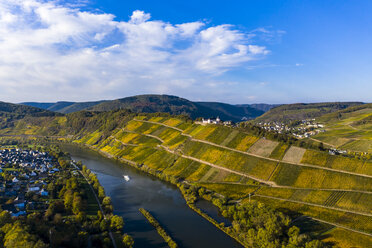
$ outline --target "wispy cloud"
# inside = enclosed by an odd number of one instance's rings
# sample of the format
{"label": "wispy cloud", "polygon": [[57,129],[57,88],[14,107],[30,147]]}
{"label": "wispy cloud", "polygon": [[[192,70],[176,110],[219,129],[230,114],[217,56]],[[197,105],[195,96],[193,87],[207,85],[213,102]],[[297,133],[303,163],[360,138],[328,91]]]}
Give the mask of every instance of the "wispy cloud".
{"label": "wispy cloud", "polygon": [[213,26],[201,21],[177,24],[173,24],[159,20],[152,20],[150,14],[139,10],[134,11],[127,21],[117,21],[113,14],[86,12],[70,4],[62,5],[54,1],[20,0],[2,0],[0,4],[0,98],[7,101],[68,99],[69,100],[79,100],[111,98],[146,92],[180,94],[184,92],[208,92],[208,85],[225,72],[243,65],[250,61],[260,59],[269,53],[266,47],[252,43],[251,34],[237,29],[231,25],[223,25]]}

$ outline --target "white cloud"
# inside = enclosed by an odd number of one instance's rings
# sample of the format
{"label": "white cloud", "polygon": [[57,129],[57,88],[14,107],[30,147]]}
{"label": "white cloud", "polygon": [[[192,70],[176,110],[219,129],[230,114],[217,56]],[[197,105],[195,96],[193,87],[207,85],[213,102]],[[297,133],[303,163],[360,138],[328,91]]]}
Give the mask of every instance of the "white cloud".
{"label": "white cloud", "polygon": [[261,58],[270,52],[265,47],[252,43],[251,34],[243,32],[230,25],[209,26],[205,23],[199,21],[187,23],[173,24],[158,20],[151,20],[151,15],[139,10],[134,11],[128,21],[116,21],[114,15],[82,11],[73,5],[61,5],[54,1],[28,0],[1,0],[0,5],[0,99],[5,101],[48,100],[86,100],[123,97],[129,95],[141,93],[166,93],[183,95],[184,91],[190,94],[207,92],[208,86],[226,71],[239,67],[250,61]]}

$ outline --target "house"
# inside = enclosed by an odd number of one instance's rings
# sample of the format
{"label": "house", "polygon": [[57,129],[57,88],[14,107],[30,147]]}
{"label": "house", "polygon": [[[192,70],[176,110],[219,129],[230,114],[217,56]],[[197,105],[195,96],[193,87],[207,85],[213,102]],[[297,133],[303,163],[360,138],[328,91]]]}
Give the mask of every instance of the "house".
{"label": "house", "polygon": [[221,121],[219,117],[218,117],[214,120],[209,118],[207,119],[202,118],[202,124],[217,124],[221,123]]}
{"label": "house", "polygon": [[40,189],[40,187],[36,186],[34,187],[30,187],[28,188],[28,192],[33,192],[41,190]]}
{"label": "house", "polygon": [[26,215],[26,211],[20,211],[16,213],[11,213],[12,218],[13,217],[17,217],[21,216]]}
{"label": "house", "polygon": [[40,191],[40,195],[43,196],[48,196],[48,191],[47,191],[43,189]]}

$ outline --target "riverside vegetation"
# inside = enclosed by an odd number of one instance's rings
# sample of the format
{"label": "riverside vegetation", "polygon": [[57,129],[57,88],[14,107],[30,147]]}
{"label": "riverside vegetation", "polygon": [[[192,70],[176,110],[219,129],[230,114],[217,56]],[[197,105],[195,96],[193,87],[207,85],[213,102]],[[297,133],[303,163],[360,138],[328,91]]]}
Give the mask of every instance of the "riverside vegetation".
{"label": "riverside vegetation", "polygon": [[153,225],[159,234],[164,240],[168,245],[171,248],[176,248],[178,247],[176,243],[165,230],[155,218],[146,210],[142,208],[139,209],[139,210],[149,222],[152,226]]}
{"label": "riverside vegetation", "polygon": [[[372,161],[367,158],[356,158],[348,156],[330,155],[320,147],[308,143],[302,144],[289,138],[254,131],[254,127],[233,128],[216,125],[197,125],[187,117],[162,114],[136,114],[123,110],[107,112],[81,112],[55,117],[28,117],[8,123],[8,127],[1,130],[1,134],[29,137],[49,137],[90,147],[108,156],[122,161],[179,186],[190,206],[196,211],[192,204],[200,197],[211,201],[220,208],[221,213],[233,221],[230,227],[209,219],[214,224],[247,247],[321,247],[325,245],[343,247],[367,247],[371,242],[371,219]],[[305,224],[298,220],[303,216],[308,216],[314,220]],[[313,238],[325,241],[321,243]]]}

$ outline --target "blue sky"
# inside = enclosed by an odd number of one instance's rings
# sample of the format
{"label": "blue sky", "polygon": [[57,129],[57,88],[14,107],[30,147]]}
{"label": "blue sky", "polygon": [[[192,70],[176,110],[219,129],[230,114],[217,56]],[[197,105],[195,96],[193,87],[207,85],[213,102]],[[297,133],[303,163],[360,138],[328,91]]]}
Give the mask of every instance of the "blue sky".
{"label": "blue sky", "polygon": [[255,1],[140,1],[99,0],[77,1],[5,0],[0,3],[0,64],[0,100],[13,102],[28,101],[48,101],[65,100],[80,101],[117,98],[144,93],[171,94],[194,100],[236,103],[279,103],[337,101],[359,101],[372,102],[372,14],[372,1],[364,1],[274,1],[259,0]]}

